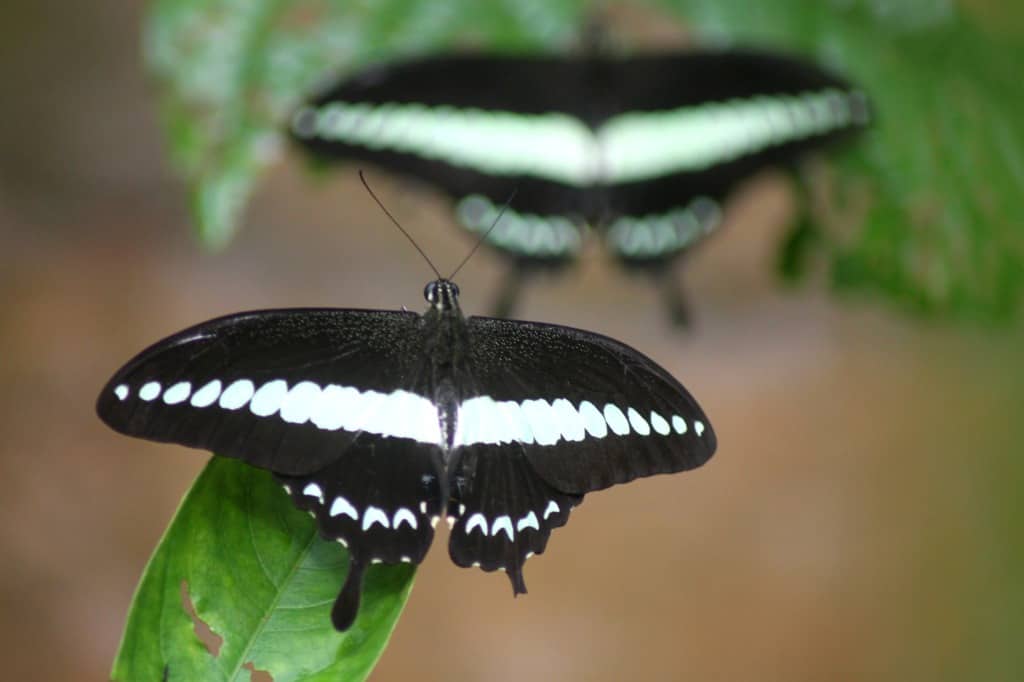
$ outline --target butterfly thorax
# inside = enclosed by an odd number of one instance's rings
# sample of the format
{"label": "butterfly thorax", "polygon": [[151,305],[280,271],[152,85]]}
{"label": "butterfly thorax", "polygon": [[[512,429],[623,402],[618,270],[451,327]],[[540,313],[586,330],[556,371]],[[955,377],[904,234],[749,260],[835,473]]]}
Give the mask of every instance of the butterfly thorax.
{"label": "butterfly thorax", "polygon": [[431,307],[423,315],[425,357],[429,370],[430,393],[437,408],[442,434],[442,447],[446,464],[455,439],[457,424],[458,406],[463,397],[457,387],[465,385],[459,378],[468,376],[466,364],[468,353],[468,328],[458,303],[459,287],[449,280],[441,279],[428,283],[423,294]]}

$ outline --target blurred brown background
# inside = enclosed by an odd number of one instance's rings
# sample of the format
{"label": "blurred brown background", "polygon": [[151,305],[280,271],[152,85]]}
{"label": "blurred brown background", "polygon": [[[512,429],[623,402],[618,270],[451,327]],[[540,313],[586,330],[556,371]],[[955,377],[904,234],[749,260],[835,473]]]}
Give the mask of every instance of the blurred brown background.
{"label": "blurred brown background", "polygon": [[[785,291],[771,274],[775,245],[793,211],[784,181],[770,173],[744,189],[729,211],[729,225],[691,261],[684,278],[695,299],[696,331],[682,335],[669,327],[647,283],[629,280],[593,248],[575,275],[529,289],[521,316],[591,328],[632,343],[668,367],[699,397],[720,435],[719,453],[705,469],[681,476],[653,478],[591,496],[527,570],[530,595],[513,600],[505,577],[452,566],[441,534],[420,573],[408,607],[373,680],[1012,680],[1024,675],[1021,514],[1014,505],[1022,480],[1020,329],[984,330],[910,319],[876,302],[832,299],[820,282]],[[172,331],[217,314],[255,307],[325,305],[420,309],[428,270],[347,173],[311,184],[293,155],[275,166],[248,210],[242,235],[224,255],[202,254],[190,236],[184,189],[164,164],[152,90],[139,72],[139,8],[126,3],[72,3],[6,2],[0,13],[0,297],[0,672],[11,680],[105,680],[136,580],[184,491],[206,459],[200,452],[125,439],[104,428],[93,414],[93,400],[110,373],[142,347]],[[444,269],[461,257],[470,241],[451,227],[443,202],[376,176],[377,190]],[[479,313],[489,302],[502,272],[499,260],[483,252],[461,274],[464,310]]]}

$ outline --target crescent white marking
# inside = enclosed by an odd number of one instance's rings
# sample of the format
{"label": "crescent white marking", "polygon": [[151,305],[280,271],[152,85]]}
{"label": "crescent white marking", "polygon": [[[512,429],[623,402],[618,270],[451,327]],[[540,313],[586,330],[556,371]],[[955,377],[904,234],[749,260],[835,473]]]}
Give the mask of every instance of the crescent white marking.
{"label": "crescent white marking", "polygon": [[311,482],[304,487],[302,493],[305,496],[318,497],[322,504],[324,494],[320,486],[316,482]]}
{"label": "crescent white marking", "polygon": [[540,530],[539,523],[536,514],[531,510],[527,515],[519,519],[516,524],[516,531],[520,532],[527,528],[533,527],[536,530]]}
{"label": "crescent white marking", "polygon": [[359,520],[358,510],[343,496],[339,496],[335,498],[329,511],[329,515],[333,517],[335,516],[344,515],[349,517],[354,520]]}
{"label": "crescent white marking", "polygon": [[393,528],[398,529],[403,522],[407,523],[411,528],[415,530],[418,524],[414,515],[411,510],[403,507],[397,510],[393,518]]}
{"label": "crescent white marking", "polygon": [[390,528],[389,518],[382,509],[372,506],[368,506],[364,512],[362,524],[362,530],[366,531],[376,523],[381,525],[385,528]]}
{"label": "crescent white marking", "polygon": [[471,533],[475,528],[479,528],[486,536],[487,532],[487,523],[485,517],[480,513],[474,513],[468,520],[465,529],[467,535]]}
{"label": "crescent white marking", "polygon": [[504,530],[506,533],[509,540],[513,540],[513,526],[510,516],[506,515],[503,515],[496,518],[493,523],[490,534],[496,537],[499,531]]}
{"label": "crescent white marking", "polygon": [[546,521],[551,515],[559,512],[560,508],[558,504],[554,500],[550,500],[544,512],[543,517]]}

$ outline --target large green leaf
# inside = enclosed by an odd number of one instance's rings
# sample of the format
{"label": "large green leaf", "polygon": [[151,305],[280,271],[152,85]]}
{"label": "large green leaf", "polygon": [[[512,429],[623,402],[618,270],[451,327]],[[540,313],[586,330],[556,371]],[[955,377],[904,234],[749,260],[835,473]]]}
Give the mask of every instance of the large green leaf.
{"label": "large green leaf", "polygon": [[[147,567],[135,595],[122,642],[111,674],[114,680],[249,681],[252,669],[269,672],[275,681],[364,680],[380,657],[411,589],[414,568],[408,565],[371,566],[367,573],[360,614],[352,628],[343,634],[333,630],[329,612],[347,569],[347,556],[339,544],[319,539],[311,518],[297,509],[268,473],[234,460],[214,457],[191,488]],[[198,638],[194,616],[214,633],[215,646]]]}
{"label": "large green leaf", "polygon": [[[975,0],[963,9],[950,0],[851,0],[824,2],[801,0],[660,0],[651,11],[667,11],[703,41],[752,42],[803,52],[836,68],[864,86],[878,109],[877,127],[840,159],[839,172],[847,201],[843,220],[830,221],[817,237],[788,239],[787,245],[824,247],[838,287],[877,292],[917,309],[993,319],[1014,314],[1024,280],[1024,103],[1019,76],[1024,19],[1020,3]],[[256,176],[275,156],[289,112],[316,81],[369,60],[469,43],[488,49],[567,48],[581,32],[589,8],[580,0],[379,0],[370,4],[331,0],[154,0],[145,43],[149,64],[164,84],[163,109],[174,155],[192,187],[197,224],[206,245],[221,246],[230,238]]]}

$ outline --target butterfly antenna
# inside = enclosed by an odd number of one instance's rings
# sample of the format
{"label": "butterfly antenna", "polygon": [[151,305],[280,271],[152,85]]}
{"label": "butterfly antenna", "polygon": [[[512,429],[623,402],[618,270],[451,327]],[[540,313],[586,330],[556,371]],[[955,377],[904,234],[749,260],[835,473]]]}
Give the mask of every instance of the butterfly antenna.
{"label": "butterfly antenna", "polygon": [[501,209],[492,224],[487,230],[477,241],[473,247],[463,260],[447,279],[453,280],[455,276],[474,254],[498,224],[518,192],[518,186],[512,192],[508,198],[504,203]]}
{"label": "butterfly antenna", "polygon": [[436,275],[438,279],[443,279],[440,273],[426,254],[413,238],[401,225],[393,215],[388,210],[370,187],[361,168],[358,173],[361,182],[366,190],[384,213],[398,229],[410,242],[425,260]]}

